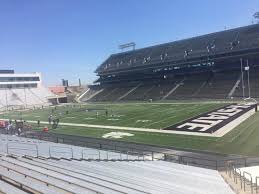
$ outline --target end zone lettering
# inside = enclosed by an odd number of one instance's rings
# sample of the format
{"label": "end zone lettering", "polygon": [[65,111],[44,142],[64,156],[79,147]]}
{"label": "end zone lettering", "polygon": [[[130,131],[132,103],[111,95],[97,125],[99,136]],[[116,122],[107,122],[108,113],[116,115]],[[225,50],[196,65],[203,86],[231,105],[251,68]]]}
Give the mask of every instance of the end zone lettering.
{"label": "end zone lettering", "polygon": [[208,133],[212,133],[216,131],[222,127],[223,126],[237,118],[253,108],[255,108],[255,105],[232,104],[215,110],[211,112],[200,115],[196,117],[183,122],[177,124],[167,128],[164,129],[167,130],[173,130],[184,131],[195,132]]}

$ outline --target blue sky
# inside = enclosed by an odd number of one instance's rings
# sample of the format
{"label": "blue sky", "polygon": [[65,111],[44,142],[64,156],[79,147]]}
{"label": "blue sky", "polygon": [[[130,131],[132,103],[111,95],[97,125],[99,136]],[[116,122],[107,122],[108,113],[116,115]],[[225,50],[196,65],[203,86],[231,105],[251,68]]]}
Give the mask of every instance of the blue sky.
{"label": "blue sky", "polygon": [[59,84],[62,78],[69,79],[71,83],[76,83],[79,77],[85,83],[90,83],[96,79],[94,72],[97,66],[101,63],[111,54],[115,52],[119,52],[118,45],[126,42],[135,41],[138,48],[194,36],[235,27],[251,24],[253,19],[252,15],[259,10],[259,0],[191,0],[187,1],[179,0],[0,0],[0,69],[14,69],[18,72],[31,72],[38,71],[43,73],[45,83],[49,85]]}

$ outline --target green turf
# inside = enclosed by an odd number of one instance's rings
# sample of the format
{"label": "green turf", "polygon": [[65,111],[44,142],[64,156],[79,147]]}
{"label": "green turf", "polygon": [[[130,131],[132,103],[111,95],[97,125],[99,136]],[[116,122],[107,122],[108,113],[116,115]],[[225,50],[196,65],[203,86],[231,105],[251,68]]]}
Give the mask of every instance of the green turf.
{"label": "green turf", "polygon": [[[214,109],[224,105],[217,103],[208,103],[206,104],[117,104],[85,105],[80,107],[78,106],[75,107],[71,106],[58,107],[49,109],[44,109],[16,112],[9,112],[8,114],[0,115],[0,117],[5,118],[12,119],[35,120],[48,121],[49,114],[60,118],[60,122],[86,124],[117,126],[129,127],[150,128],[158,129],[167,127],[171,125],[189,118]],[[106,109],[104,110],[96,110],[90,112],[86,112],[86,109]],[[107,117],[105,110],[109,111]],[[98,116],[96,116],[96,112],[98,112]]]}
{"label": "green turf", "polygon": [[[126,126],[158,128],[167,126],[196,115],[226,104],[209,103],[199,104],[193,104],[124,104],[110,105],[106,104],[102,105],[87,105],[86,108],[107,108],[110,115],[112,110],[113,115],[125,115],[118,118],[124,118],[119,122],[111,121],[107,121],[105,114],[100,112],[100,116],[96,119],[92,120],[83,120],[83,118],[90,117],[95,117],[96,112],[74,112],[79,109],[77,108],[66,107],[68,108],[58,107],[56,111],[58,115],[60,111],[64,113],[67,109],[71,112],[60,119],[63,122],[88,123],[90,124]],[[206,150],[224,153],[238,154],[254,156],[259,156],[259,114],[258,112],[244,122],[221,138],[193,136],[172,134],[166,134],[135,131],[125,131],[135,135],[130,137],[125,137],[120,140],[126,141],[151,144],[156,145],[171,146],[181,148],[186,148],[202,150]],[[56,133],[94,137],[101,137],[106,133],[123,130],[110,130],[99,128],[76,127],[64,126],[60,126],[56,129],[50,129],[50,132]],[[23,118],[29,120],[37,120],[39,115],[41,120],[46,120],[51,111],[50,109],[45,110],[36,110],[22,113]],[[15,119],[21,117],[16,111],[0,116],[3,117]],[[153,120],[149,123],[137,123],[136,120]],[[64,117],[76,117],[70,120]],[[44,125],[41,125],[38,130],[42,129]],[[34,124],[34,128],[38,129]],[[111,118],[116,118],[118,117],[108,117]]]}

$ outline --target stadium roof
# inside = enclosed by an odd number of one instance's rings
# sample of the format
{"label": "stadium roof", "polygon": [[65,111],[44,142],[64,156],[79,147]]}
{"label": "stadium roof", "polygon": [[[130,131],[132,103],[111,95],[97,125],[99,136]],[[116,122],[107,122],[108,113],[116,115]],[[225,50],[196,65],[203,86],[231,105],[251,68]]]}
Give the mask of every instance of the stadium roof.
{"label": "stadium roof", "polygon": [[126,72],[130,70],[139,69],[143,69],[166,63],[178,64],[183,63],[190,62],[193,60],[200,60],[205,59],[214,58],[218,56],[229,54],[235,55],[235,53],[245,52],[252,51],[259,49],[259,24],[256,24],[247,26],[203,35],[181,40],[158,45],[115,54],[113,54],[98,67],[96,71],[99,75],[104,74],[110,74],[118,72]]}

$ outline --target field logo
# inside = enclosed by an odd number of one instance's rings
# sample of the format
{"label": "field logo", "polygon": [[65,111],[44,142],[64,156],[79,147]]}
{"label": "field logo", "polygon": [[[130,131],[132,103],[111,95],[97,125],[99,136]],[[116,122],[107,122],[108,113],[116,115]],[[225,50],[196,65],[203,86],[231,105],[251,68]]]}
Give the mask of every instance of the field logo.
{"label": "field logo", "polygon": [[247,112],[255,107],[255,105],[251,105],[247,104],[246,105],[238,104],[233,104],[215,110],[211,112],[203,114],[183,122],[177,124],[167,128],[164,130],[173,130],[182,131],[195,132],[208,133],[212,133],[218,130],[230,122],[238,118]]}
{"label": "field logo", "polygon": [[135,122],[140,123],[140,122],[143,123],[151,122],[151,120],[138,120]]}
{"label": "field logo", "polygon": [[113,138],[118,139],[122,138],[126,136],[127,137],[134,136],[134,134],[122,132],[112,132],[105,134],[101,137],[106,138]]}
{"label": "field logo", "polygon": [[117,121],[121,119],[115,118],[110,118],[106,120],[113,121]]}

